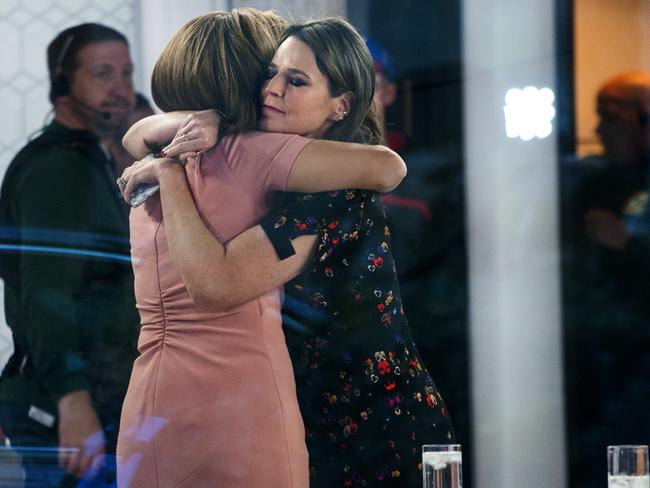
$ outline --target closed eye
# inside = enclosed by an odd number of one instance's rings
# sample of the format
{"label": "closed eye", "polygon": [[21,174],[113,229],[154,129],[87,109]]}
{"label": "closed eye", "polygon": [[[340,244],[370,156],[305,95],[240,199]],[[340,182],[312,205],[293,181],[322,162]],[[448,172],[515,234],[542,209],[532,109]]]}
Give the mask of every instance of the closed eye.
{"label": "closed eye", "polygon": [[307,84],[305,81],[298,77],[289,77],[289,80],[288,80],[290,84],[297,87],[306,85]]}

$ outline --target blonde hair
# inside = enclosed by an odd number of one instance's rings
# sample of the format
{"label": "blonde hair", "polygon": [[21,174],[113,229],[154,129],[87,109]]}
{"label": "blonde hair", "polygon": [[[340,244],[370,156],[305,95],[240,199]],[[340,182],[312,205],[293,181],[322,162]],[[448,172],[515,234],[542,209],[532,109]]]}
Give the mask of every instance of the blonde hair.
{"label": "blonde hair", "polygon": [[192,19],[179,29],[168,42],[158,59],[154,68],[151,81],[152,95],[157,106],[164,111],[216,109],[225,114],[220,127],[221,134],[251,130],[257,128],[258,98],[267,67],[276,49],[285,27],[285,22],[281,17],[269,11],[262,11],[252,8],[241,8],[226,12],[216,11]]}

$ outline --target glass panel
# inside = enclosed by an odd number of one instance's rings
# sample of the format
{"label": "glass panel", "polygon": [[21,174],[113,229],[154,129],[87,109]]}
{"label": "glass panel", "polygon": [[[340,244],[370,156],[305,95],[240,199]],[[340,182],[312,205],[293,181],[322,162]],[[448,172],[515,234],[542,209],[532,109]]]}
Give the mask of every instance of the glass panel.
{"label": "glass panel", "polygon": [[563,284],[565,340],[565,366],[570,486],[582,487],[605,486],[607,468],[604,458],[607,445],[647,443],[650,435],[647,409],[650,399],[650,363],[647,358],[650,342],[650,304],[647,291],[650,276],[649,229],[647,198],[650,137],[647,121],[650,108],[650,58],[647,45],[650,10],[647,2],[634,0],[618,2],[574,0],[573,5],[573,62],[575,120],[574,145],[567,144],[561,158],[563,238]]}
{"label": "glass panel", "polygon": [[[136,1],[65,1],[36,0],[32,2],[0,2],[0,26],[5,36],[0,55],[6,67],[0,77],[0,173],[4,177],[0,199],[0,274],[2,278],[0,334],[0,486],[20,488],[35,486],[89,486],[91,477],[104,486],[115,486],[115,445],[121,407],[136,351],[138,320],[133,294],[133,281],[128,236],[128,210],[116,191],[115,175],[134,161],[120,146],[125,130],[135,119],[132,67],[139,62],[135,22]],[[49,96],[51,86],[47,63],[47,47],[60,32],[72,26],[101,23],[101,27],[85,25],[66,36],[53,51],[57,90],[60,104],[55,124]],[[62,465],[75,474],[68,476]],[[18,154],[29,143],[29,149]]]}
{"label": "glass panel", "polygon": [[[650,6],[646,0],[465,1],[317,0],[186,2],[187,12],[212,6],[272,8],[293,16],[327,13],[344,14],[364,35],[375,65],[376,101],[386,133],[385,142],[407,162],[408,176],[397,189],[379,197],[386,211],[403,307],[420,357],[402,365],[391,355],[394,344],[404,344],[398,333],[363,357],[365,369],[348,383],[345,366],[332,372],[321,361],[329,331],[307,343],[309,354],[293,357],[295,370],[308,365],[314,381],[336,381],[336,386],[318,391],[319,421],[328,427],[327,443],[345,462],[330,466],[352,487],[402,477],[401,467],[422,461],[422,449],[402,451],[386,435],[394,418],[414,418],[414,444],[437,444],[406,406],[419,402],[450,414],[456,431],[448,442],[462,445],[464,487],[567,486],[574,488],[606,486],[606,445],[647,444],[650,434],[647,409],[650,402],[650,211],[648,201],[650,142]],[[155,1],[0,1],[1,56],[6,68],[0,76],[0,174],[49,112],[44,47],[62,28],[84,21],[99,21],[126,33],[133,53],[139,53],[138,13],[152,20]],[[132,286],[125,214],[119,230],[109,229],[112,219],[98,218],[91,230],[33,225],[23,246],[46,271],[60,259],[89,262],[80,275],[94,274],[90,284],[75,290],[75,298],[92,295],[91,306],[82,309],[84,335],[96,332],[95,313]],[[76,450],[56,450],[56,404],[23,390],[21,417],[49,433],[50,444],[42,450],[29,444],[0,449],[0,475],[21,487],[26,481],[19,460],[60,476],[59,455],[76,456]],[[65,357],[67,367],[87,360],[106,372],[118,363],[124,376],[132,363],[110,354],[113,341],[125,339],[108,327],[100,346],[89,348],[89,357]],[[442,395],[412,393],[407,402],[388,375],[419,374],[425,367]],[[372,444],[386,461],[367,472],[355,471],[364,424],[379,426]],[[397,285],[385,296],[380,288],[372,290],[380,320],[369,344],[390,329]],[[47,303],[62,316],[72,313],[66,299],[48,289],[12,315],[33,313],[35,303]],[[149,443],[152,437],[165,434],[170,418],[149,416],[131,433]],[[343,405],[365,394],[372,382],[384,388],[368,408],[336,417]],[[11,229],[2,228],[2,272],[16,270],[7,250],[15,250]],[[13,378],[31,374],[32,356],[20,350],[11,366]],[[375,272],[388,245],[384,240],[364,255],[364,268]],[[17,414],[11,401],[2,403],[0,422],[9,431]],[[12,346],[6,327],[0,330],[0,365],[8,360]],[[100,403],[118,411],[122,401],[99,384]],[[285,312],[290,309],[297,281],[288,286]],[[113,174],[104,188],[116,203]],[[57,286],[67,283],[68,271],[54,276]],[[115,272],[124,280],[118,288],[108,284]],[[21,291],[8,290],[9,300],[22,301]],[[122,309],[114,311],[109,320],[121,324]],[[287,338],[295,323],[284,313]],[[296,375],[299,397],[308,382]],[[61,333],[54,338],[65,345],[74,340]],[[215,428],[217,419],[207,419],[203,429]],[[32,278],[22,267],[17,272],[23,281]],[[47,218],[56,217],[59,208],[52,204]],[[13,388],[5,375],[1,391]],[[137,455],[126,468],[138,470]],[[354,357],[344,349],[336,360]],[[80,209],[106,210],[89,204]],[[44,352],[53,344],[42,339]]]}

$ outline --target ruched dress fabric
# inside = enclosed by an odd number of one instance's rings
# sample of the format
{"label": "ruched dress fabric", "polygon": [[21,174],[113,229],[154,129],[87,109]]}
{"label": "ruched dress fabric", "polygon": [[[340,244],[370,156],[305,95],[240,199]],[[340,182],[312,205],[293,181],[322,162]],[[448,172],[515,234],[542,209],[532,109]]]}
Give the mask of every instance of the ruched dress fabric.
{"label": "ruched dress fabric", "polygon": [[[225,311],[215,311],[195,306],[176,269],[168,249],[159,196],[155,195],[131,213],[131,241],[137,306],[141,317],[141,328],[136,359],[123,408],[118,443],[118,487],[123,488],[254,488],[258,487],[303,488],[308,487],[308,463],[303,424],[297,402],[293,373],[284,338],[280,313],[282,289],[278,288],[256,299]],[[267,210],[266,201],[270,192],[284,189],[293,162],[308,140],[294,135],[254,133],[226,137],[197,163],[186,166],[187,177],[201,217],[214,235],[223,243],[257,223]]]}

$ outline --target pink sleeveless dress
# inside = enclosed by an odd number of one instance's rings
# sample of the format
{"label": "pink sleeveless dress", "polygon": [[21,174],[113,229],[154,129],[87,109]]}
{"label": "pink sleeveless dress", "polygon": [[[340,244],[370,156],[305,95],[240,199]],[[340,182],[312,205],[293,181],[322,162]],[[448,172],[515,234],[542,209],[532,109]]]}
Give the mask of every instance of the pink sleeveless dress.
{"label": "pink sleeveless dress", "polygon": [[[117,451],[118,463],[118,487],[123,488],[262,488],[306,488],[308,484],[308,463],[303,424],[297,402],[292,367],[285,343],[280,313],[282,289],[278,288],[240,306],[222,312],[196,307],[183,284],[169,253],[159,199],[156,195],[131,212],[131,241],[137,305],[141,318],[139,350],[123,407]],[[188,165],[187,176],[201,216],[213,234],[224,243],[254,224],[267,212],[266,200],[272,190],[284,190],[290,169],[298,153],[309,140],[293,135],[254,132],[225,138],[196,165]]]}

